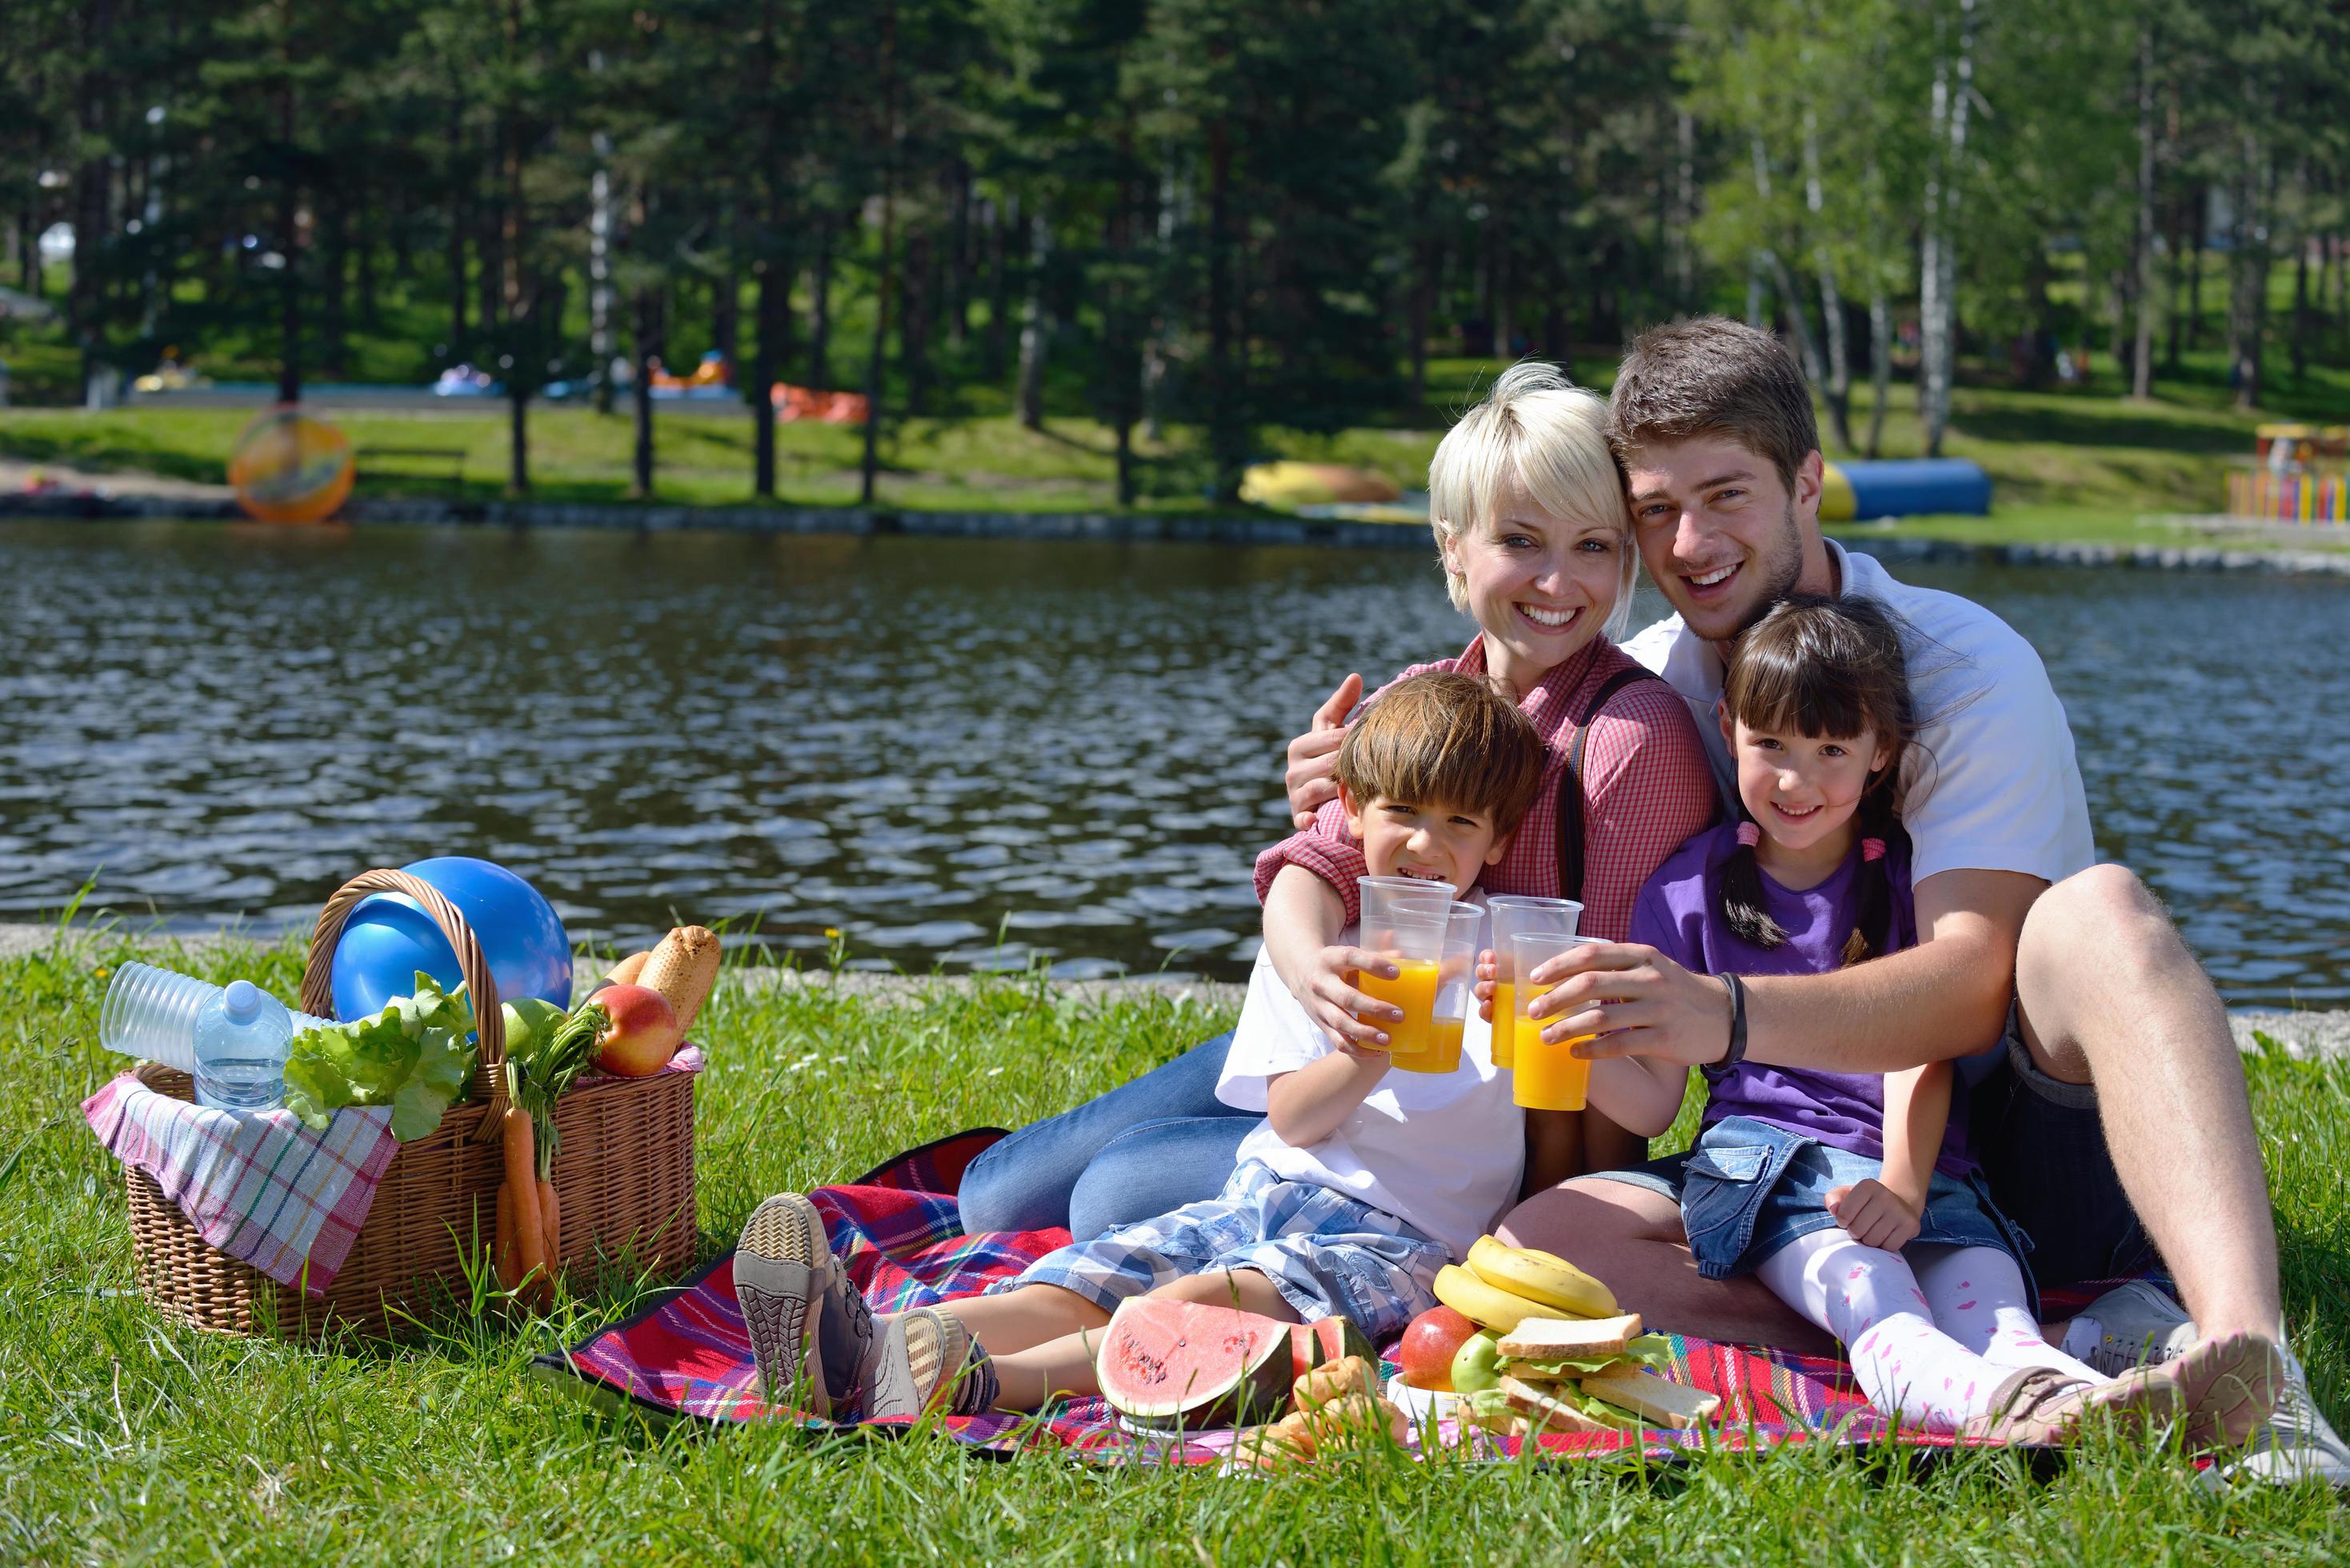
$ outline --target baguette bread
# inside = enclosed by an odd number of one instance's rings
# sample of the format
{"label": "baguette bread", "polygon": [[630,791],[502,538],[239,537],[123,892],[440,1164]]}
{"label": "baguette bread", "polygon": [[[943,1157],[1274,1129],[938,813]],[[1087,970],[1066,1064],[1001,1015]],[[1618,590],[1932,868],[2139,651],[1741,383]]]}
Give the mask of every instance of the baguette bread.
{"label": "baguette bread", "polygon": [[720,967],[720,939],[704,927],[690,926],[671,929],[650,953],[635,982],[661,993],[671,1005],[681,1038],[689,1030],[714,984]]}

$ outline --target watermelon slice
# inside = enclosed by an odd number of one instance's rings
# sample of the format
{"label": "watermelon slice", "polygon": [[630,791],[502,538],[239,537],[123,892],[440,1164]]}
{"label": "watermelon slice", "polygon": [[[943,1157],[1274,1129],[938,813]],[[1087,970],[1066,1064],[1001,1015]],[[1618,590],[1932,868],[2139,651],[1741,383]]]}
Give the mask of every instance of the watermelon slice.
{"label": "watermelon slice", "polygon": [[1352,1355],[1359,1355],[1368,1362],[1377,1360],[1376,1348],[1350,1319],[1335,1315],[1312,1323],[1291,1326],[1293,1378],[1305,1376],[1312,1368]]}
{"label": "watermelon slice", "polygon": [[1136,1297],[1120,1303],[1105,1331],[1096,1358],[1097,1381],[1107,1403],[1132,1425],[1156,1428],[1195,1430],[1271,1419],[1282,1411],[1293,1381],[1292,1325],[1232,1308],[1159,1298]]}

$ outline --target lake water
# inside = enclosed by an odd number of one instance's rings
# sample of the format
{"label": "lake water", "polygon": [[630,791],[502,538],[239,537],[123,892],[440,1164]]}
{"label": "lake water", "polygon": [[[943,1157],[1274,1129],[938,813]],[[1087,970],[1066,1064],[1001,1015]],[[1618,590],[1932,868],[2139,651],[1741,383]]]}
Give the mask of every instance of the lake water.
{"label": "lake water", "polygon": [[[479,854],[522,872],[552,898],[574,938],[633,945],[678,919],[754,920],[764,940],[819,956],[839,930],[854,961],[958,968],[1045,961],[1065,976],[1164,970],[1237,978],[1254,949],[1252,856],[1284,831],[1279,748],[1337,678],[1456,651],[1467,638],[1428,558],[1408,552],[411,529],[298,531],[202,524],[2,523],[0,539],[0,919],[34,919],[96,873],[99,903],[180,929],[244,920],[307,929],[325,895],[356,870],[441,854]],[[2350,1002],[2350,583],[2110,571],[1902,566],[1900,575],[1966,594],[2002,614],[2043,650],[2074,725],[2101,850],[2140,869],[2168,901],[2232,1003]]]}

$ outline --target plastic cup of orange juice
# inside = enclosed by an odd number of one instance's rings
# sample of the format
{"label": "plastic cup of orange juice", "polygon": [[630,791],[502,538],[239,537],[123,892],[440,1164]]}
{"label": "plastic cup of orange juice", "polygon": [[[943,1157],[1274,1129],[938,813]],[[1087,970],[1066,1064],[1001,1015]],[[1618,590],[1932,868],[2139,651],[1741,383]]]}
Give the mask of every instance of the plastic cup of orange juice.
{"label": "plastic cup of orange juice", "polygon": [[1399,1022],[1375,1017],[1361,1020],[1387,1032],[1389,1051],[1412,1055],[1426,1052],[1449,923],[1449,898],[1445,905],[1409,907],[1384,915],[1378,922],[1365,921],[1357,945],[1395,965],[1399,973],[1391,980],[1365,970],[1357,972],[1356,987],[1368,997],[1400,1007],[1405,1016]]}
{"label": "plastic cup of orange juice", "polygon": [[1567,937],[1576,932],[1583,906],[1574,900],[1503,894],[1488,899],[1492,923],[1492,945],[1496,963],[1496,985],[1492,1011],[1492,1059],[1496,1067],[1513,1069],[1516,966],[1510,943],[1520,932],[1546,931]]}
{"label": "plastic cup of orange juice", "polygon": [[1554,984],[1536,984],[1525,978],[1546,961],[1596,938],[1544,931],[1519,932],[1510,940],[1519,977],[1513,993],[1514,1101],[1521,1107],[1568,1111],[1585,1109],[1592,1062],[1573,1055],[1571,1047],[1594,1036],[1586,1035],[1555,1044],[1542,1038],[1542,1030],[1559,1022],[1555,1016],[1538,1020],[1527,1016],[1531,1004],[1554,988]]}
{"label": "plastic cup of orange juice", "polygon": [[1459,1067],[1469,1010],[1473,1006],[1474,967],[1483,928],[1483,912],[1477,905],[1455,902],[1449,906],[1447,931],[1425,1051],[1395,1053],[1391,1060],[1398,1069],[1430,1074],[1449,1074]]}

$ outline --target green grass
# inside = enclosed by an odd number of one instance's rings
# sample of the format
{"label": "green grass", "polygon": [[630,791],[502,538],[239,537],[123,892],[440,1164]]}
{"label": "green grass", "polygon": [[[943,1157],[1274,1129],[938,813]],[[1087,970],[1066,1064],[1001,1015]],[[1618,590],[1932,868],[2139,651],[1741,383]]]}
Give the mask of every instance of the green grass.
{"label": "green grass", "polygon": [[[1373,1457],[1321,1473],[1261,1480],[1180,1472],[1102,1473],[1045,1453],[993,1464],[925,1435],[902,1442],[825,1440],[781,1428],[697,1436],[598,1413],[525,1371],[529,1356],[629,1303],[625,1287],[562,1303],[552,1319],[459,1312],[410,1348],[349,1343],[322,1349],[210,1336],[163,1323],[136,1296],[118,1170],[81,1124],[77,1104],[118,1066],[93,1041],[107,974],[134,949],[99,932],[0,964],[0,1561],[17,1562],[425,1562],[501,1559],[573,1563],[984,1561],[1250,1563],[2031,1562],[2042,1565],[2208,1561],[2230,1555],[2336,1563],[2350,1553],[2350,1521],[2332,1496],[2307,1490],[2207,1496],[2175,1458],[2098,1448],[2045,1485],[1994,1453],[1918,1480],[1885,1479],[1860,1458],[1795,1454],[1711,1460],[1680,1480],[1581,1469],[1422,1467]],[[700,1231],[705,1253],[722,1249],[761,1194],[850,1176],[902,1147],[972,1123],[1014,1124],[1130,1077],[1226,1021],[1159,998],[1084,1005],[1017,979],[928,992],[915,1007],[724,983],[697,1028],[714,1061],[699,1091]],[[2350,1363],[2350,1066],[2273,1059],[2248,1064],[2284,1241],[2286,1298],[2322,1398],[2339,1419]],[[291,995],[298,961],[283,945],[140,954],[219,980],[241,975]]]}

